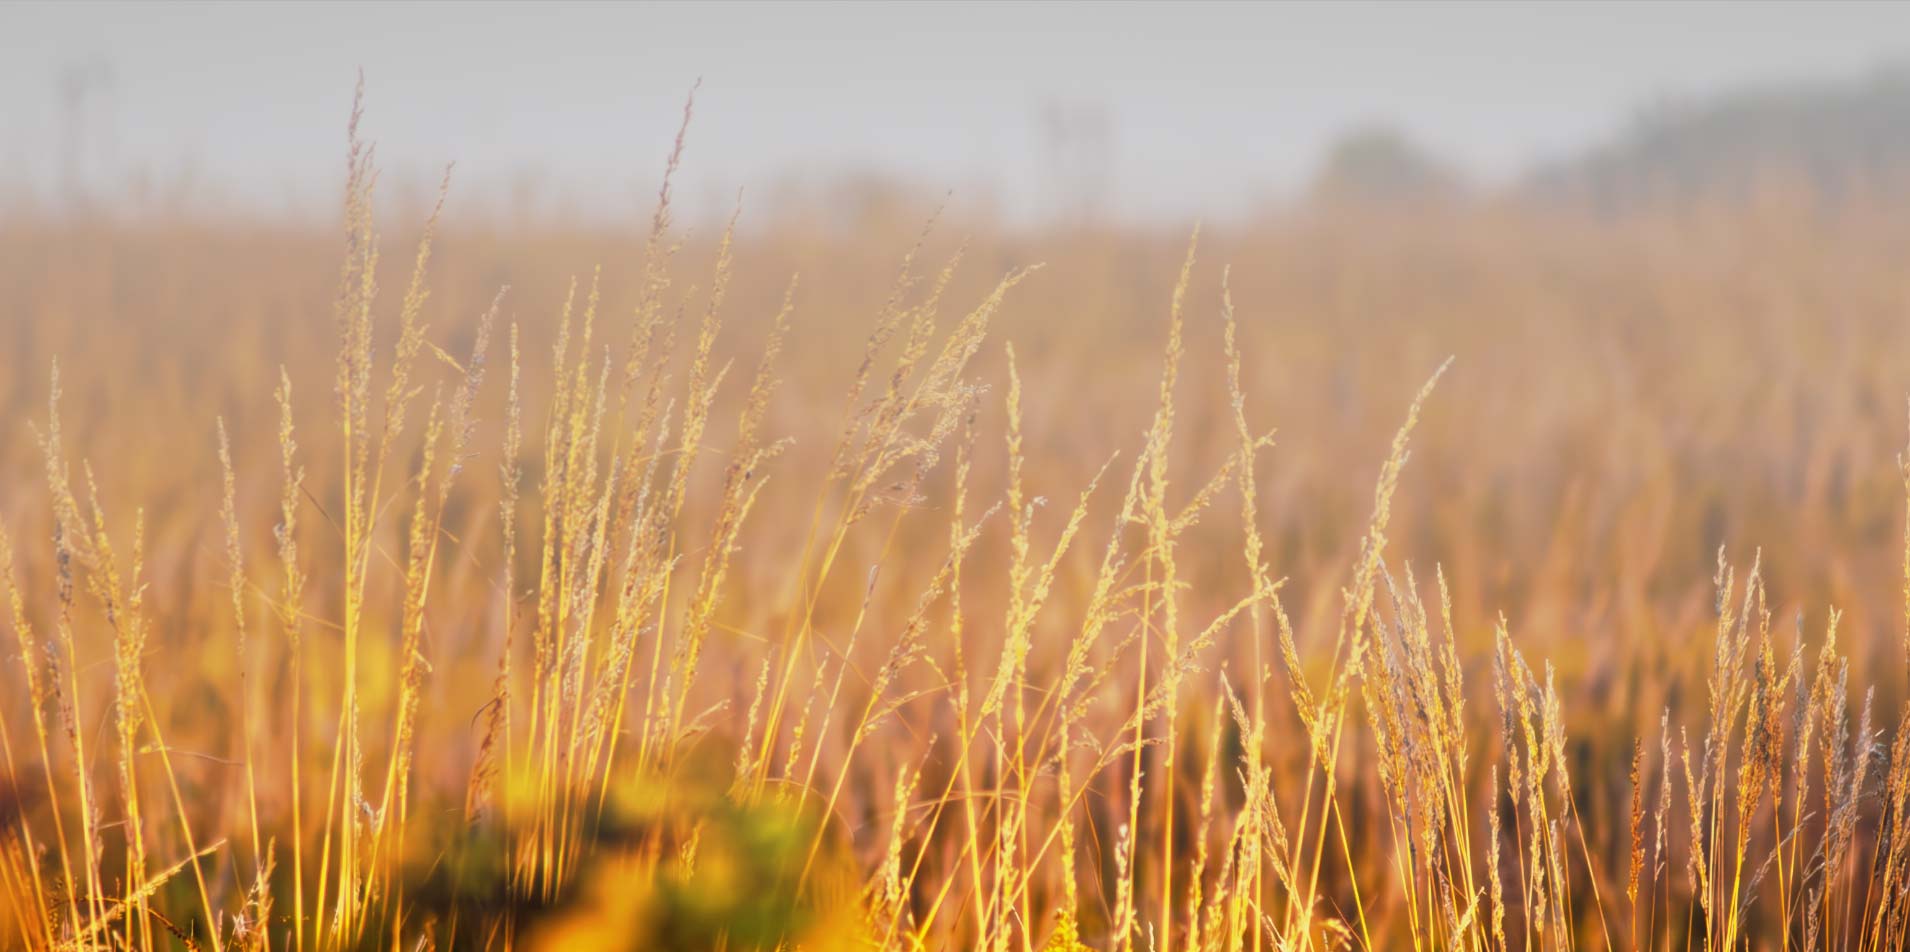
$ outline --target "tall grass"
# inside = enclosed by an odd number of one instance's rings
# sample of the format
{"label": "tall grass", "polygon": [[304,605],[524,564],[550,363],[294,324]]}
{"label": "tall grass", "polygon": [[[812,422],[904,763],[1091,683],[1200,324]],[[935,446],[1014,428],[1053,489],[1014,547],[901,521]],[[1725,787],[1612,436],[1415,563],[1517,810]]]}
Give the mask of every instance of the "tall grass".
{"label": "tall grass", "polygon": [[[57,366],[36,416],[38,490],[0,530],[10,670],[0,713],[0,928],[17,948],[1324,949],[1902,949],[1910,926],[1910,729],[1890,721],[1903,651],[1850,642],[1844,614],[1780,626],[1761,554],[1737,569],[1718,550],[1703,634],[1659,576],[1679,577],[1665,487],[1701,467],[1674,460],[1602,515],[1521,530],[1507,510],[1536,488],[1463,488],[1466,460],[1434,459],[1459,540],[1430,572],[1400,556],[1416,447],[1470,367],[1429,353],[1395,361],[1417,392],[1356,379],[1345,403],[1386,400],[1391,442],[1348,424],[1369,463],[1328,468],[1336,487],[1360,477],[1359,517],[1312,522],[1346,537],[1326,545],[1278,520],[1310,498],[1279,489],[1270,400],[1294,355],[1256,353],[1265,336],[1235,311],[1234,271],[1207,266],[1198,234],[1143,303],[1156,322],[1072,340],[1128,397],[1087,382],[1071,394],[1063,349],[995,341],[1001,315],[1057,272],[996,248],[940,254],[935,223],[901,253],[846,357],[799,350],[852,319],[804,307],[808,279],[749,283],[737,263],[754,246],[737,221],[689,255],[671,208],[687,132],[679,130],[632,280],[601,267],[553,285],[433,295],[441,258],[461,250],[434,203],[393,299],[375,215],[377,172],[353,111],[331,331],[337,348],[328,400],[311,354],[285,347],[286,366],[205,365],[189,390],[246,394],[198,422],[171,420],[175,457],[138,463],[111,453],[127,419],[96,409],[74,434]],[[1846,453],[1801,475],[1810,502],[1901,507],[1910,485],[1853,486]],[[1530,624],[1493,616],[1489,560],[1536,534],[1553,553],[1503,571]],[[1619,602],[1576,624],[1532,606],[1603,570]],[[1588,445],[1652,452],[1639,418],[1615,418]],[[1634,240],[1584,224],[1555,226],[1575,253]],[[1736,398],[1729,355],[1685,368]],[[1597,533],[1618,537],[1606,566],[1571,561]],[[1628,294],[1717,303],[1671,279]],[[1835,532],[1819,527],[1795,559],[1834,559]],[[139,364],[105,340],[66,359]],[[842,371],[826,404],[802,355]],[[117,502],[120,487],[169,487],[143,509]],[[1582,464],[1609,478],[1629,466],[1585,452]],[[1534,278],[1515,275],[1488,286],[1512,298]],[[1576,642],[1589,629],[1621,646],[1603,653]],[[1492,406],[1476,388],[1451,397],[1477,413]],[[1351,271],[1330,295],[1371,294]],[[1557,407],[1512,421],[1564,423]],[[133,378],[111,400],[145,399]]]}

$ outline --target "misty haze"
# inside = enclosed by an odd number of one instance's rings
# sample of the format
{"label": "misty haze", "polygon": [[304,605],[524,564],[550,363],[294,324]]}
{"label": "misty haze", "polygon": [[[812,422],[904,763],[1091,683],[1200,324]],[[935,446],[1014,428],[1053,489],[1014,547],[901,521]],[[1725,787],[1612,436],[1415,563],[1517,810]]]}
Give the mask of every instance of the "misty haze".
{"label": "misty haze", "polygon": [[31,3],[0,4],[0,950],[940,950],[1134,952],[1906,949],[1910,919],[1910,6],[1878,4],[560,3]]}

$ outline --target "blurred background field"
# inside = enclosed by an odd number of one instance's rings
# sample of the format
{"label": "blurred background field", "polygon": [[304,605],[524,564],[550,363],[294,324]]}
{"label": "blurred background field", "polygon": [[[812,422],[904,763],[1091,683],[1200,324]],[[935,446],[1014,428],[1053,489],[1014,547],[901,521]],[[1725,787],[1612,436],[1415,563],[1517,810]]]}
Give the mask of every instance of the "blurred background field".
{"label": "blurred background field", "polygon": [[[1745,560],[1760,547],[1775,593],[1816,622],[1834,604],[1884,661],[1894,656],[1901,485],[1892,462],[1905,440],[1903,254],[1910,246],[1891,165],[1829,191],[1781,151],[1758,177],[1724,188],[1615,206],[1532,193],[1360,194],[1358,161],[1328,167],[1316,194],[1251,222],[1204,227],[1188,310],[1185,434],[1189,474],[1224,457],[1234,439],[1220,375],[1219,282],[1230,271],[1255,419],[1279,430],[1263,471],[1263,517],[1274,562],[1295,587],[1309,631],[1334,622],[1338,581],[1371,507],[1371,486],[1406,401],[1446,356],[1456,360],[1421,430],[1397,511],[1399,557],[1448,565],[1462,626],[1486,632],[1500,611],[1594,683],[1607,683],[1641,650],[1670,647],[1705,622],[1717,547]],[[50,366],[60,360],[73,458],[93,460],[104,491],[159,512],[216,502],[215,417],[237,432],[269,432],[278,411],[269,398],[282,365],[315,413],[331,389],[332,303],[339,243],[328,229],[259,219],[120,216],[107,209],[91,214],[22,213],[5,219],[1,265],[8,339],[8,516],[30,522],[38,460],[28,422],[44,419]],[[746,195],[722,356],[746,368],[792,277],[799,277],[785,393],[772,412],[772,429],[822,453],[837,427],[840,394],[904,251],[939,210],[923,257],[965,253],[949,295],[972,299],[1013,267],[1043,266],[1006,300],[980,374],[1000,390],[1003,340],[1023,358],[1029,448],[1053,494],[1078,485],[1146,428],[1169,298],[1191,227],[1090,224],[1014,228],[965,213],[958,198],[846,186],[833,224],[755,207]],[[501,285],[530,355],[548,350],[567,286],[602,269],[603,312],[612,323],[634,307],[643,233],[457,214],[457,186],[434,261],[432,305],[442,347],[456,354]],[[182,585],[222,558],[220,526],[154,524]],[[705,284],[715,233],[692,229],[681,256],[687,301]],[[397,249],[414,240],[419,215],[398,209],[388,242]],[[1678,176],[1655,166],[1638,173],[1643,184]],[[240,502],[276,506],[270,485]],[[494,405],[482,438],[499,439]],[[1226,519],[1199,530],[1226,535]]]}

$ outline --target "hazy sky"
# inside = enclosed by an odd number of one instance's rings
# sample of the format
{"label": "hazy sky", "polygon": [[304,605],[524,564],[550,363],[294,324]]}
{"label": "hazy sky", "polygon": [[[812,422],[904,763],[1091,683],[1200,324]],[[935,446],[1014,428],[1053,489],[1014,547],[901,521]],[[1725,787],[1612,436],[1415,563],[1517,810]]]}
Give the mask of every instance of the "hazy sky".
{"label": "hazy sky", "polygon": [[[1698,96],[1752,80],[1848,76],[1910,50],[1910,4],[1513,5],[963,4],[452,5],[0,3],[0,177],[55,193],[68,153],[101,182],[137,168],[164,182],[194,170],[204,188],[273,207],[329,201],[340,175],[343,125],[356,69],[364,67],[370,89],[367,129],[388,168],[403,177],[455,158],[466,187],[496,195],[511,183],[534,179],[550,194],[619,212],[650,192],[686,89],[703,77],[684,183],[692,199],[769,186],[786,177],[872,169],[970,196],[995,195],[1014,213],[1038,214],[1070,195],[1092,193],[1122,216],[1219,216],[1303,182],[1334,135],[1352,125],[1389,121],[1483,177],[1505,178],[1531,162],[1597,141],[1654,98]],[[1079,133],[1057,148],[1051,114]],[[62,90],[84,88],[77,122]]]}

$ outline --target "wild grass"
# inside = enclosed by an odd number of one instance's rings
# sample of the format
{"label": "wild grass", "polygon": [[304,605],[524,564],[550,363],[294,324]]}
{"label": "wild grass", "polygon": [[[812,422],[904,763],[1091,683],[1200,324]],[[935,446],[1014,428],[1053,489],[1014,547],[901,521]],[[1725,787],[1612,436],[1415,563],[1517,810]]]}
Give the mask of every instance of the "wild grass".
{"label": "wild grass", "polygon": [[[1380,319],[1336,331],[1390,359],[1322,381],[1320,340],[1275,336],[1198,234],[1167,259],[1179,265],[1094,325],[1077,315],[998,341],[1012,303],[1054,281],[1104,304],[1078,256],[1044,269],[1007,243],[940,252],[938,223],[902,248],[885,280],[823,281],[872,305],[872,319],[804,305],[813,278],[748,279],[738,261],[778,256],[738,223],[693,246],[671,212],[687,132],[678,133],[632,279],[602,266],[553,282],[466,279],[441,298],[442,261],[483,243],[444,224],[449,175],[390,296],[376,211],[377,170],[352,113],[327,395],[309,329],[275,324],[265,281],[237,339],[173,342],[225,357],[170,385],[140,378],[140,353],[110,339],[68,347],[67,364],[126,373],[72,428],[57,365],[33,414],[35,490],[0,498],[8,689],[0,705],[0,944],[25,949],[665,948],[670,949],[1903,949],[1910,926],[1910,731],[1900,714],[1910,626],[1910,533],[1891,539],[1910,481],[1854,476],[1882,387],[1901,389],[1901,336],[1846,318],[1826,338],[1766,334],[1815,293],[1852,310],[1891,296],[1801,249],[1785,247],[1734,324],[1728,283],[1657,272],[1665,234],[1720,237],[1704,222],[1552,223],[1543,244],[1492,209],[1433,229],[1507,255],[1497,271],[1385,277],[1401,258],[1348,253],[1334,217],[1307,233],[1340,278],[1288,296],[1363,311],[1393,288],[1439,310],[1497,301],[1451,349],[1483,351],[1480,371]],[[1735,568],[1715,537],[1773,471],[1814,514],[1771,542],[1799,551]],[[1561,260],[1590,261],[1571,293],[1652,302],[1686,322],[1651,337],[1632,316],[1524,325],[1503,315],[1533,301],[1563,308],[1545,280]],[[87,320],[88,267],[68,262],[76,279],[47,276],[19,340],[38,348]],[[1796,424],[1845,423],[1834,438],[1750,432],[1751,466],[1723,430],[1763,390]],[[1268,425],[1297,390],[1290,377],[1339,390],[1299,421],[1344,441],[1314,454]],[[1782,626],[1768,576],[1847,594],[1863,625],[1836,609]],[[167,459],[132,459],[141,389],[212,413],[163,420]],[[1415,455],[1450,403],[1499,431],[1488,446]],[[1518,357],[1555,358],[1553,386],[1515,407]],[[1849,552],[1902,558],[1903,589],[1848,568]],[[1744,238],[1690,269],[1773,252]],[[1709,578],[1708,613],[1686,603],[1692,565]],[[1810,350],[1786,364],[1743,359],[1759,346]],[[1699,395],[1698,426],[1652,414]],[[1277,474],[1293,456],[1325,461],[1298,483]],[[1584,403],[1558,395],[1618,377]],[[1083,232],[1070,255],[1109,241]]]}

